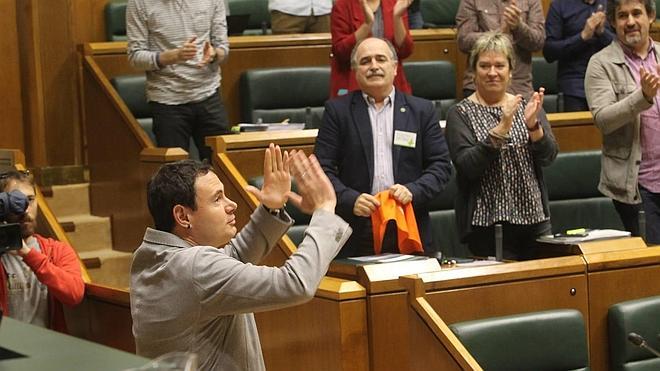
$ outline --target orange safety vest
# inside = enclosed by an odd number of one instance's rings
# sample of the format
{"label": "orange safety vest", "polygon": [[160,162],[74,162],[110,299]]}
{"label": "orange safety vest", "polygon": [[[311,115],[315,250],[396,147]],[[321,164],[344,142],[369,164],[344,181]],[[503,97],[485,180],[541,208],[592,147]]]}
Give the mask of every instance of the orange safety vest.
{"label": "orange safety vest", "polygon": [[419,254],[424,252],[419,234],[413,207],[411,202],[406,205],[401,205],[390,193],[388,189],[379,193],[375,196],[380,203],[380,207],[371,215],[373,232],[374,250],[376,254],[381,254],[382,244],[388,221],[395,220],[397,227],[397,235],[399,252],[403,254]]}

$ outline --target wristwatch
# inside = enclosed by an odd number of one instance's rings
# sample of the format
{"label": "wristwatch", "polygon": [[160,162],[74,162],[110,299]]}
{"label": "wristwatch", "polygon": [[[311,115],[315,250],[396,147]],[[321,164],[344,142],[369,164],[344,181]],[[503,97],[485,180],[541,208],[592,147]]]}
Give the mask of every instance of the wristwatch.
{"label": "wristwatch", "polygon": [[264,209],[270,213],[271,215],[275,216],[279,216],[279,215],[282,210],[282,209],[284,206],[282,208],[272,209],[269,208],[264,205],[263,204]]}

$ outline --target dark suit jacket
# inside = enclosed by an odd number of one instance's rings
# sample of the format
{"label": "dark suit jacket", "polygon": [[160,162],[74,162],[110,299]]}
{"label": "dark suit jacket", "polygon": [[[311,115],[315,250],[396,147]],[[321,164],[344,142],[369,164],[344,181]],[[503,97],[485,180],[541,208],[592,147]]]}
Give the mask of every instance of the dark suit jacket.
{"label": "dark suit jacket", "polygon": [[[367,105],[359,90],[326,102],[323,123],[316,140],[315,153],[333,185],[337,195],[337,213],[350,224],[354,232],[338,256],[352,256],[373,252],[373,243],[371,219],[367,217],[358,217],[353,214],[353,206],[360,193],[371,193],[374,168],[373,140]],[[430,101],[405,94],[396,90],[393,114],[394,132],[398,130],[417,133],[415,149],[393,145],[394,182],[408,187],[413,196],[413,205],[421,238],[426,252],[438,251],[432,242],[429,213],[429,202],[443,190],[450,177],[451,168],[447,146],[433,105]]]}

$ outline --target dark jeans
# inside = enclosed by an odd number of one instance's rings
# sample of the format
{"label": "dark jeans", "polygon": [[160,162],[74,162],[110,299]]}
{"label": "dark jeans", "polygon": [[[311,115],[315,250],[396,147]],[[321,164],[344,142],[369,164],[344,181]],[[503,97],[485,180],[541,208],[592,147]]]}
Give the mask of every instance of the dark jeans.
{"label": "dark jeans", "polygon": [[[511,260],[524,260],[533,258],[533,248],[536,243],[537,238],[551,233],[550,222],[541,222],[541,223],[529,225],[519,225],[506,223],[502,223],[503,237],[503,258]],[[495,256],[495,240],[494,225],[486,227],[472,226],[472,231],[467,238],[467,245],[472,254],[480,257]]]}
{"label": "dark jeans", "polygon": [[409,29],[422,29],[424,25],[424,22],[421,10],[413,10],[409,9],[408,13]]}
{"label": "dark jeans", "polygon": [[639,185],[640,196],[641,194],[642,204],[628,204],[612,200],[616,210],[618,213],[626,230],[631,232],[632,236],[640,236],[639,221],[639,211],[643,209],[645,214],[646,231],[646,243],[651,245],[660,244],[660,193],[653,193]]}
{"label": "dark jeans", "polygon": [[564,112],[590,111],[589,109],[586,98],[568,95],[563,95],[564,105]]}
{"label": "dark jeans", "polygon": [[158,147],[179,147],[189,152],[190,137],[192,137],[199,151],[200,159],[211,159],[211,149],[205,145],[205,137],[230,133],[226,112],[219,93],[217,92],[202,101],[175,105],[168,105],[150,101],[153,115],[153,129]]}

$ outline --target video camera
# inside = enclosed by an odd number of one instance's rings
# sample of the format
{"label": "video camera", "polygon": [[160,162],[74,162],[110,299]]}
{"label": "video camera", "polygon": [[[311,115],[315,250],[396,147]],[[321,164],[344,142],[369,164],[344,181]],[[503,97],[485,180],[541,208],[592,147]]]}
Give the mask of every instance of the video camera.
{"label": "video camera", "polygon": [[10,215],[23,215],[27,209],[29,203],[27,197],[21,192],[17,190],[9,192],[0,192],[0,254],[10,250],[19,250],[22,246],[22,240],[20,224],[16,223],[7,223],[7,217]]}

